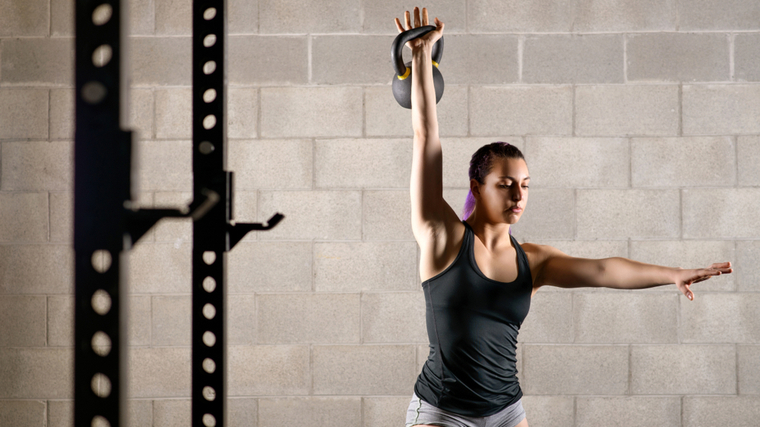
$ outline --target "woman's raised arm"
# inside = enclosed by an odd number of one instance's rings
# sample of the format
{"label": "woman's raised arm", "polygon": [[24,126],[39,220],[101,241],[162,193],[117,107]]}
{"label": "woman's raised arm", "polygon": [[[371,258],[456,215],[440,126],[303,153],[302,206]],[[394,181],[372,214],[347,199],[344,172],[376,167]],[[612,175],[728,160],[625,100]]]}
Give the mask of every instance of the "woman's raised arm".
{"label": "woman's raised arm", "polygon": [[[407,46],[412,49],[412,90],[411,94],[412,114],[412,122],[414,133],[413,159],[410,184],[412,219],[412,229],[418,241],[427,241],[433,233],[449,220],[459,219],[443,198],[442,189],[442,153],[438,130],[436,98],[432,69],[432,48],[442,35],[444,24],[436,18],[436,29],[416,39],[407,42]],[[394,19],[400,32],[428,24],[427,9],[423,9],[421,18],[419,8],[414,8],[414,27],[411,26],[409,11],[405,12],[406,27],[402,26],[398,18]]]}

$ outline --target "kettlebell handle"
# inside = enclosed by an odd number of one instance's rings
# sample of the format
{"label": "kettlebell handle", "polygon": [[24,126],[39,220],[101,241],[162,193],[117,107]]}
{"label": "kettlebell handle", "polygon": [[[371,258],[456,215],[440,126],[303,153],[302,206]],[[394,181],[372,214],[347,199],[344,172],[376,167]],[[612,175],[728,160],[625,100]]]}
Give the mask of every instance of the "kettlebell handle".
{"label": "kettlebell handle", "polygon": [[[402,50],[407,42],[422,36],[436,29],[435,26],[429,25],[419,27],[400,33],[395,39],[391,48],[391,53],[393,65],[397,76],[401,79],[405,79],[410,71],[408,70],[403,61]],[[432,60],[437,67],[441,60],[443,49],[443,36],[434,44],[431,54]]]}

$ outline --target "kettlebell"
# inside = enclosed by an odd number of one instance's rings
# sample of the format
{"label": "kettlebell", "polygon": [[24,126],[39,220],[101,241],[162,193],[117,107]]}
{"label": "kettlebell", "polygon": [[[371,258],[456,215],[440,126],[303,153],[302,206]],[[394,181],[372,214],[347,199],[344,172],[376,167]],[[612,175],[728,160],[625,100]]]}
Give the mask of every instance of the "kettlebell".
{"label": "kettlebell", "polygon": [[[429,25],[419,27],[400,33],[395,39],[392,45],[391,52],[392,60],[395,71],[392,86],[393,95],[398,103],[404,108],[411,109],[411,102],[412,80],[411,76],[412,70],[411,62],[403,63],[402,49],[407,42],[422,36],[436,29],[436,26]],[[433,78],[436,95],[436,105],[440,100],[444,91],[444,83],[442,75],[438,69],[438,66],[441,60],[443,49],[443,36],[434,44],[431,54],[433,66]]]}

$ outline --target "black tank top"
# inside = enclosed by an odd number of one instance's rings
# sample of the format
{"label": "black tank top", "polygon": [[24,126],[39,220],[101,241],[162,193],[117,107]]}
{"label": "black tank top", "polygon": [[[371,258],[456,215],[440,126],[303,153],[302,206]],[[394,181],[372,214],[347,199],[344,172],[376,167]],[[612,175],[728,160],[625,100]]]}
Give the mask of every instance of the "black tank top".
{"label": "black tank top", "polygon": [[459,253],[453,263],[439,274],[422,283],[426,304],[426,322],[431,351],[414,386],[415,393],[423,400],[441,409],[467,416],[484,417],[498,412],[523,397],[516,375],[516,347],[519,328],[529,311],[532,289],[532,279],[526,255],[514,237],[509,235],[518,255],[518,275],[515,281],[508,283],[488,279],[478,267],[474,255],[474,233],[467,221],[462,221],[465,226],[465,235]]}

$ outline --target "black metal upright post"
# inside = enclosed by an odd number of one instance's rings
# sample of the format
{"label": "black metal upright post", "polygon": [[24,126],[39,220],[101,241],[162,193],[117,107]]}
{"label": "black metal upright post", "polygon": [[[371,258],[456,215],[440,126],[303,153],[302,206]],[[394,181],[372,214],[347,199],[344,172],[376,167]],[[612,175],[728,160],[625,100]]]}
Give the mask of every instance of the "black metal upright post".
{"label": "black metal upright post", "polygon": [[164,217],[191,217],[197,221],[219,201],[219,194],[208,190],[198,199],[192,212],[188,209],[137,209],[132,201],[131,186],[132,132],[121,129],[120,120],[127,112],[122,107],[122,23],[125,18],[119,0],[76,0],[75,7],[75,67],[75,145],[74,204],[75,300],[74,422],[77,427],[117,427],[126,425],[124,406],[125,394],[126,305],[121,285],[127,281],[126,253],[160,219]]}
{"label": "black metal upright post", "polygon": [[279,213],[270,218],[266,227],[259,224],[232,224],[233,200],[233,173],[226,170],[227,153],[226,126],[226,0],[193,0],[193,48],[192,71],[193,97],[192,104],[194,199],[200,200],[209,192],[218,193],[223,199],[202,218],[194,223],[193,233],[192,310],[192,427],[221,427],[225,425],[226,407],[226,288],[227,254],[248,231],[272,229],[284,216]]}

